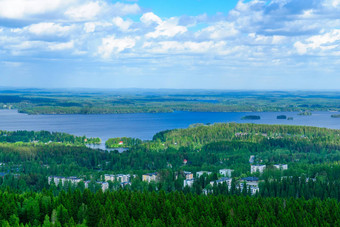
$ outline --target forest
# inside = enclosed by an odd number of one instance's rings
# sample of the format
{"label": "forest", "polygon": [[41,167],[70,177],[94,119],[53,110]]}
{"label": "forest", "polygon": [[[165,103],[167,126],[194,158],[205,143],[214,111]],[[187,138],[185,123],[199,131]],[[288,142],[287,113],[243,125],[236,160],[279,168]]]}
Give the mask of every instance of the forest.
{"label": "forest", "polygon": [[[114,144],[122,142],[130,147],[124,153],[87,148],[84,141],[91,141],[91,138],[76,137],[62,133],[36,132],[20,131],[14,132],[0,131],[0,193],[3,201],[10,199],[16,202],[1,206],[10,208],[0,208],[0,216],[4,226],[22,224],[30,226],[52,226],[75,226],[76,224],[86,226],[104,225],[131,226],[149,225],[162,226],[187,224],[188,225],[237,226],[263,225],[270,222],[278,225],[287,224],[292,220],[302,226],[319,225],[337,225],[339,221],[334,210],[338,209],[340,198],[340,130],[313,127],[274,125],[220,123],[211,125],[195,124],[186,129],[169,130],[157,133],[150,142],[131,138],[114,138],[110,140]],[[96,182],[103,182],[105,174],[129,174],[134,176],[128,185],[122,186],[119,182],[109,181],[109,188],[104,193]],[[245,177],[255,177],[259,179],[259,191],[252,195],[247,187],[237,187]],[[77,184],[66,183],[62,184],[48,183],[48,176],[78,177],[84,180]],[[210,184],[221,177],[219,169],[233,169],[231,187],[224,184]],[[159,201],[168,201],[166,206],[173,210],[171,215],[153,214],[148,210],[159,209],[157,203],[152,202],[155,197]],[[149,183],[142,180],[142,174],[157,172],[159,180]],[[195,179],[192,186],[184,186],[185,173],[189,171],[195,174]],[[249,171],[251,164],[267,165],[263,173]],[[99,208],[96,218],[90,217],[93,212],[86,211],[94,202]],[[137,215],[128,207],[127,200],[141,209]],[[288,164],[288,170],[275,169],[274,164]],[[78,210],[71,209],[71,198],[76,197],[79,204],[75,206]],[[196,177],[198,171],[209,171],[213,174]],[[51,201],[48,209],[42,205],[43,201]],[[90,181],[88,189],[85,188],[84,181]],[[250,164],[250,156],[255,157]],[[119,215],[121,208],[125,213]],[[226,205],[229,210],[222,209]],[[146,210],[146,204],[151,207]],[[197,209],[203,207],[207,209]]]}
{"label": "forest", "polygon": [[115,90],[81,90],[72,92],[67,90],[43,90],[45,89],[21,90],[0,90],[0,108],[9,109],[17,109],[20,113],[35,114],[105,114],[128,113],[155,113],[181,111],[204,112],[281,112],[285,111],[290,112],[294,111],[303,114],[307,114],[311,111],[340,111],[340,93],[336,92],[293,92],[271,91],[264,92],[258,91],[224,91],[202,90],[153,90],[147,89]]}
{"label": "forest", "polygon": [[91,144],[100,144],[100,138],[88,138],[84,136],[82,137],[72,135],[65,133],[54,132],[44,131],[27,131],[23,130],[21,131],[0,131],[0,143],[32,143],[36,144],[43,143],[58,143],[78,145]]}
{"label": "forest", "polygon": [[0,191],[0,205],[1,209],[0,218],[3,226],[98,226],[102,227],[121,226],[285,226],[338,226],[340,222],[340,207],[338,201],[330,199],[325,200],[315,199],[308,200],[291,198],[287,199],[240,196],[202,196],[191,194],[185,194],[178,192],[166,193],[162,190],[158,193],[152,192],[137,192],[125,191],[107,192],[97,191],[96,193],[86,190],[82,193],[78,190],[74,191],[62,192],[56,197],[50,191],[44,190],[43,192],[18,194],[7,191]]}

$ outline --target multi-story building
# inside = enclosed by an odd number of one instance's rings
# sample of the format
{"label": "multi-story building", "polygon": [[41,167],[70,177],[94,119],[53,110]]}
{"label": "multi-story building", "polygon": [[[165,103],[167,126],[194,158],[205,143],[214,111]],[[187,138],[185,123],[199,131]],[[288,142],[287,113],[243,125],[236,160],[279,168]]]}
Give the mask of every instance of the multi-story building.
{"label": "multi-story building", "polygon": [[230,177],[231,177],[232,173],[234,170],[230,169],[221,169],[220,171],[219,169],[219,174],[223,176]]}
{"label": "multi-story building", "polygon": [[190,178],[192,179],[188,179],[184,180],[183,186],[186,187],[186,186],[191,187],[192,187],[192,186],[194,182],[194,178]]}
{"label": "multi-story building", "polygon": [[65,179],[67,180],[65,181],[69,181],[73,184],[77,184],[82,181],[82,179],[75,177],[69,177]]}
{"label": "multi-story building", "polygon": [[[249,190],[250,190],[250,194],[253,195],[254,195],[259,192],[259,188],[258,186],[246,185],[248,191]],[[243,184],[239,184],[236,188],[242,191],[244,190],[244,186]]]}
{"label": "multi-story building", "polygon": [[119,184],[122,186],[120,187],[124,187],[128,185],[131,185],[131,182],[123,182]]}
{"label": "multi-story building", "polygon": [[189,179],[193,179],[193,173],[185,171],[183,172],[185,176],[185,178],[189,180]]}
{"label": "multi-story building", "polygon": [[113,181],[111,182],[115,181],[115,175],[109,174],[105,174],[104,177],[106,182],[109,181]]}
{"label": "multi-story building", "polygon": [[258,186],[259,180],[257,177],[245,177],[247,178],[242,178],[241,181],[242,182],[244,183],[245,182],[247,186]]}
{"label": "multi-story building", "polygon": [[157,173],[149,173],[142,175],[142,180],[147,182],[150,183],[152,181],[157,181]]}
{"label": "multi-story building", "polygon": [[130,174],[116,174],[118,175],[105,174],[104,177],[106,182],[108,181],[112,181],[112,182],[116,181],[121,182],[129,182],[130,180]]}
{"label": "multi-story building", "polygon": [[91,181],[84,181],[85,188],[89,188],[89,185]]}
{"label": "multi-story building", "polygon": [[130,180],[130,175],[128,174],[118,174],[117,176],[116,174],[116,179],[117,181],[122,183],[123,182],[129,182]]}
{"label": "multi-story building", "polygon": [[213,186],[216,182],[216,184],[221,184],[226,183],[229,188],[231,187],[231,185],[232,179],[228,177],[225,177],[221,178],[215,181],[211,181],[210,184],[211,185]]}
{"label": "multi-story building", "polygon": [[70,182],[72,184],[78,184],[81,180],[82,182],[82,179],[75,177],[68,177],[68,178],[56,176],[49,176],[48,179],[48,183],[51,184],[52,180],[57,186],[61,181],[61,183],[64,187],[65,182]]}
{"label": "multi-story building", "polygon": [[204,171],[200,171],[196,173],[196,177],[199,178],[203,175],[205,174],[209,175],[213,173],[212,172]]}
{"label": "multi-story building", "polygon": [[287,170],[288,169],[288,165],[286,164],[275,164],[274,167],[281,170]]}
{"label": "multi-story building", "polygon": [[266,165],[251,165],[251,173],[254,173],[258,172],[263,173],[264,169],[265,171]]}
{"label": "multi-story building", "polygon": [[259,192],[259,187],[257,186],[250,186],[251,195],[254,195]]}
{"label": "multi-story building", "polygon": [[107,182],[98,182],[96,183],[101,185],[101,188],[103,192],[109,189],[109,183]]}

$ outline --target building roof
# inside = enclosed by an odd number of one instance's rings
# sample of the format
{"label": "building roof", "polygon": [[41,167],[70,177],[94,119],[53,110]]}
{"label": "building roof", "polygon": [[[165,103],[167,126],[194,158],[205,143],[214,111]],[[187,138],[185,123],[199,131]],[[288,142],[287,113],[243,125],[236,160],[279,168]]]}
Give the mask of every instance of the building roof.
{"label": "building roof", "polygon": [[245,177],[247,178],[242,178],[242,180],[249,181],[259,181],[259,178],[255,177]]}
{"label": "building roof", "polygon": [[150,176],[157,175],[157,173],[146,173],[148,174],[143,174],[146,175]]}
{"label": "building roof", "polygon": [[230,181],[232,179],[228,177],[224,177],[222,178],[221,178],[217,180],[216,179],[216,183],[221,183],[226,181]]}
{"label": "building roof", "polygon": [[76,180],[80,178],[77,177],[69,177],[66,179]]}

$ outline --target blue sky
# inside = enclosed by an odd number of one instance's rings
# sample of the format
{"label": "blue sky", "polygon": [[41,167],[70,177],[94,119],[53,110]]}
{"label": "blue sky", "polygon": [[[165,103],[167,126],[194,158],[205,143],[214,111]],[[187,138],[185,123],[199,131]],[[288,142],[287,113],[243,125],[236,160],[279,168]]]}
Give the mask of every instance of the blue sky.
{"label": "blue sky", "polygon": [[239,0],[178,0],[157,0],[159,1],[151,0],[139,0],[138,3],[143,7],[150,10],[156,14],[165,17],[183,16],[184,15],[190,16],[194,16],[202,14],[214,15],[217,13],[227,13],[234,8],[237,4]]}
{"label": "blue sky", "polygon": [[85,88],[160,88],[217,89],[316,90],[325,89],[340,90],[340,0],[210,0],[124,0],[120,1],[102,0],[0,0],[0,86],[58,88],[80,87]]}

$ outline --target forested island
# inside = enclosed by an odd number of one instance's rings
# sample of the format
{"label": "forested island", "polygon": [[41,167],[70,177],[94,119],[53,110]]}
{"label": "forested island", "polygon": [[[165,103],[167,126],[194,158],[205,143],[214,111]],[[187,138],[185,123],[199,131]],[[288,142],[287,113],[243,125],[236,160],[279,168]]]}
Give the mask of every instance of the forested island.
{"label": "forested island", "polygon": [[336,115],[331,115],[332,118],[340,118],[340,114],[334,114]]}
{"label": "forested island", "polygon": [[259,120],[262,118],[260,116],[256,115],[248,115],[244,116],[240,119],[243,120]]}
{"label": "forested island", "polygon": [[308,111],[303,111],[305,112],[301,112],[297,115],[304,116],[311,116],[312,114],[312,113]]}
{"label": "forested island", "polygon": [[287,119],[287,116],[285,115],[279,115],[278,114],[277,119],[283,119],[283,120]]}
{"label": "forested island", "polygon": [[179,111],[204,112],[295,112],[308,113],[311,111],[340,111],[340,93],[334,92],[292,92],[270,91],[265,92],[255,91],[225,91],[203,90],[153,90],[147,89],[103,90],[80,90],[76,91],[60,90],[45,90],[43,89],[17,90],[4,89],[0,91],[0,108],[7,109],[17,109],[20,113],[35,114],[105,114],[128,113],[159,113]]}
{"label": "forested island", "polygon": [[91,138],[73,137],[66,134],[42,132],[1,132],[0,155],[0,221],[3,226],[15,226],[19,224],[31,226],[51,226],[74,226],[179,225],[240,226],[283,224],[290,226],[294,223],[302,226],[321,225],[337,225],[340,220],[339,212],[340,190],[340,130],[313,127],[274,125],[219,123],[210,125],[196,124],[186,129],[178,129],[163,131],[156,134],[150,142],[129,138],[114,138],[110,141],[114,144],[121,142],[130,143],[129,151],[121,153],[88,148],[83,143]]}

